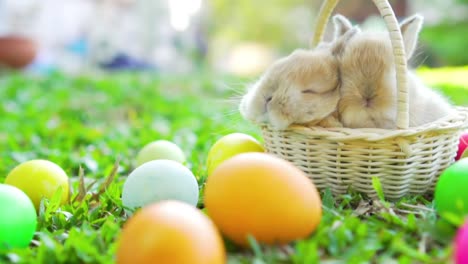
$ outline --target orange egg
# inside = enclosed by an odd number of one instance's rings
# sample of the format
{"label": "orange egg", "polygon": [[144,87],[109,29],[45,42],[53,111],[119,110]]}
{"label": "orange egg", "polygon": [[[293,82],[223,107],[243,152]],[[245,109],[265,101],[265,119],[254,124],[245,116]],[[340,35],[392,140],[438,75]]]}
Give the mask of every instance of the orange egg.
{"label": "orange egg", "polygon": [[208,213],[222,233],[239,245],[248,246],[248,234],[252,235],[258,242],[266,244],[285,244],[295,240],[307,237],[314,231],[320,222],[322,214],[321,199],[315,186],[302,171],[289,162],[266,153],[245,153],[230,158],[217,167],[206,181],[204,202]]}
{"label": "orange egg", "polygon": [[117,252],[117,263],[124,264],[144,263],[179,264],[217,264],[226,262],[226,254],[222,238],[211,220],[199,210],[197,208],[182,202],[181,201],[164,201],[149,205],[140,210],[132,217],[128,221],[124,226],[119,241]]}

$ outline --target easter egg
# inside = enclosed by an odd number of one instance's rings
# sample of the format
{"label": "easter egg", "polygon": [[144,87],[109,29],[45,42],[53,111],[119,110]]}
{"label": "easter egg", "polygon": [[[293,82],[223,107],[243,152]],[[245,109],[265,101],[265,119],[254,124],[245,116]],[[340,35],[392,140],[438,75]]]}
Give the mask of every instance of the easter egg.
{"label": "easter egg", "polygon": [[460,159],[463,153],[464,153],[468,146],[468,133],[463,133],[460,138],[458,148],[457,154],[455,159],[458,160]]}
{"label": "easter egg", "polygon": [[198,209],[188,204],[177,201],[170,200],[152,204],[144,207],[133,216],[125,223],[121,234],[118,241],[117,255],[116,259],[118,264],[149,263],[198,264],[220,264],[226,262],[226,254],[222,238],[212,221]]}
{"label": "easter egg", "polygon": [[435,201],[435,207],[438,213],[442,216],[445,214],[452,214],[456,216],[463,217],[468,214],[468,159],[462,159],[450,165],[450,166],[442,172],[436,184],[434,197]]}
{"label": "easter egg", "polygon": [[221,163],[208,178],[206,183],[204,201],[208,214],[223,234],[237,244],[243,246],[248,246],[248,234],[252,235],[257,241],[266,244],[285,244],[297,239],[305,238],[313,232],[320,222],[322,214],[320,197],[316,188],[303,172],[291,163],[269,154],[263,153],[244,153],[235,156]]}
{"label": "easter egg", "polygon": [[0,249],[17,248],[23,248],[29,245],[36,229],[37,221],[35,208],[29,197],[21,190],[13,186],[4,184],[0,184]]}
{"label": "easter egg", "polygon": [[69,188],[68,177],[62,168],[53,162],[46,160],[37,159],[24,162],[15,167],[7,176],[4,183],[18,187],[28,195],[37,210],[39,209],[40,203],[43,198],[51,199],[56,192],[61,188],[61,203],[63,204],[67,201],[69,193]]}
{"label": "easter egg", "polygon": [[455,237],[454,246],[454,258],[455,264],[463,264],[468,263],[468,221],[465,221],[465,222],[458,230]]}
{"label": "easter egg", "polygon": [[237,154],[249,152],[264,152],[264,148],[256,139],[249,135],[241,133],[233,133],[224,136],[217,140],[214,144],[209,151],[207,159],[207,172],[209,176],[213,171],[219,164],[227,159],[232,157]]}
{"label": "easter egg", "polygon": [[137,166],[139,166],[146,162],[153,160],[164,159],[172,160],[176,161],[180,163],[185,163],[186,159],[184,152],[174,143],[166,140],[159,140],[149,143],[142,148],[137,155],[136,162]]}
{"label": "easter egg", "polygon": [[134,209],[156,202],[164,200],[176,200],[185,202],[194,206],[198,204],[199,192],[197,180],[193,174],[189,169],[178,162],[171,160],[153,160],[143,164],[130,173],[123,186],[122,199],[123,205],[130,209]]}

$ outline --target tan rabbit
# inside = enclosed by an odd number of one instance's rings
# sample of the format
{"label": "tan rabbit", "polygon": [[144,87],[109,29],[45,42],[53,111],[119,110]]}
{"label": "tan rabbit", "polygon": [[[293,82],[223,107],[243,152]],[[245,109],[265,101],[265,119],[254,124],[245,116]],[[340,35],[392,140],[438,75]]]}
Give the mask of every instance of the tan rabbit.
{"label": "tan rabbit", "polygon": [[[337,60],[331,53],[333,47],[328,43],[323,43],[313,50],[297,50],[288,56],[280,59],[271,65],[260,78],[248,90],[241,100],[239,108],[241,115],[246,119],[256,123],[267,123],[276,129],[284,129],[293,124],[328,127],[342,127],[337,119],[336,112],[339,95],[338,65]],[[352,37],[355,31],[351,30],[337,39],[339,40]]]}
{"label": "tan rabbit", "polygon": [[[341,84],[340,89],[340,100],[338,104],[338,109],[340,120],[345,127],[358,128],[375,128],[396,129],[397,101],[396,80],[391,43],[387,32],[361,32],[357,34],[353,34],[353,38],[337,38],[335,48],[332,52],[339,60]],[[449,101],[433,90],[423,85],[412,72],[407,71],[409,95],[409,114],[410,126],[418,126],[435,120],[449,114],[452,108]],[[422,16],[416,15],[403,21],[400,25],[404,43],[407,60],[413,55],[423,20]],[[348,20],[342,16],[336,15],[334,19],[337,37],[354,28]]]}

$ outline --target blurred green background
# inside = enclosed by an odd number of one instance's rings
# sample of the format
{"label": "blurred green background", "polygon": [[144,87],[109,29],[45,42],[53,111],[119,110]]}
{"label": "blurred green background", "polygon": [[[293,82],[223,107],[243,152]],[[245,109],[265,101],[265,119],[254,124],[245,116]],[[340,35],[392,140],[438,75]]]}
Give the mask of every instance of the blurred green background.
{"label": "blurred green background", "polygon": [[[289,53],[298,48],[307,48],[315,26],[315,20],[322,1],[316,0],[284,0],[260,1],[240,0],[234,1],[220,0],[71,0],[0,0],[0,38],[16,34],[33,40],[36,44],[34,61],[25,69],[34,72],[48,72],[56,70],[73,73],[92,72],[99,70],[152,70],[163,73],[192,73],[202,69],[229,73],[241,76],[257,76],[274,60]],[[441,67],[468,65],[468,53],[464,50],[468,45],[468,0],[389,0],[399,20],[418,12],[425,17],[425,22],[413,66]],[[382,27],[378,11],[371,0],[347,0],[339,2],[335,12],[344,15],[363,28]],[[0,62],[4,47],[0,41]]]}
{"label": "blurred green background", "polygon": [[[212,19],[217,23],[208,23],[211,35],[214,41],[233,43],[252,42],[263,45],[277,53],[285,54],[298,47],[304,48],[308,46],[308,42],[314,30],[316,16],[322,1],[306,0],[279,0],[270,2],[241,0],[237,1],[212,0]],[[419,45],[415,60],[415,66],[441,67],[446,66],[462,66],[468,64],[468,54],[465,50],[468,44],[468,1],[464,0],[448,1],[416,1],[389,0],[399,20],[416,13],[421,13],[425,19],[425,24],[421,33]],[[363,27],[371,27],[382,26],[378,11],[371,0],[349,0],[347,1],[340,1],[335,11],[346,16]]]}

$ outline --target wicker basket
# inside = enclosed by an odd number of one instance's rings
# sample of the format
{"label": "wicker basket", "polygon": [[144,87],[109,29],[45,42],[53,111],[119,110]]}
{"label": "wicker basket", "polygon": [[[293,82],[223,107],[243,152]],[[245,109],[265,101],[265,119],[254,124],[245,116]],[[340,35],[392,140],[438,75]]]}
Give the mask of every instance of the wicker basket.
{"label": "wicker basket", "polygon": [[[319,189],[330,188],[334,194],[342,194],[347,192],[350,187],[355,190],[373,196],[377,195],[371,182],[374,176],[379,177],[386,197],[392,199],[397,199],[409,194],[422,194],[432,190],[440,173],[454,161],[461,132],[468,127],[468,108],[458,107],[453,114],[437,121],[418,127],[408,127],[408,101],[407,84],[405,71],[407,67],[402,38],[397,20],[390,5],[387,0],[373,0],[386,24],[390,34],[397,74],[398,103],[397,130],[370,129],[330,128],[292,126],[286,130],[278,131],[266,125],[261,126],[266,150],[293,163],[305,172]],[[326,24],[338,0],[325,0],[321,8],[314,37],[312,41],[314,46],[321,41]]]}

